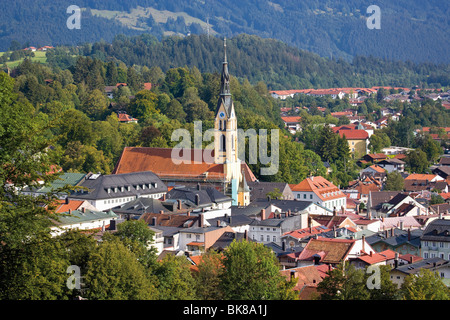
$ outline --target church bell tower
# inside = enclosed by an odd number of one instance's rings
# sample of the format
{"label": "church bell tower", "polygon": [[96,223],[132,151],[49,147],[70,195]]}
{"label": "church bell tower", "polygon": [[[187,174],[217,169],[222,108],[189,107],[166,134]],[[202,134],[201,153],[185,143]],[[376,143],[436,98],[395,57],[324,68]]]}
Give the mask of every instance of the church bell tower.
{"label": "church bell tower", "polygon": [[[249,202],[249,193],[245,178],[241,171],[241,161],[238,157],[238,142],[237,119],[230,89],[230,76],[228,70],[228,66],[226,50],[226,39],[224,39],[224,60],[222,67],[220,95],[216,109],[215,118],[215,149],[214,158],[216,164],[223,164],[224,169],[225,179],[229,184],[234,205],[247,205]],[[248,194],[242,194],[247,191]]]}

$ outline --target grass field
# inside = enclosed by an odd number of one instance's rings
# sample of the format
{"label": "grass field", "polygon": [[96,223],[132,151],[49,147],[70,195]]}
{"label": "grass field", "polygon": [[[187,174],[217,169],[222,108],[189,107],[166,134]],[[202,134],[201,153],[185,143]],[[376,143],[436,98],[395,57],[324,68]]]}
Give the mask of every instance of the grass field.
{"label": "grass field", "polygon": [[[133,29],[145,30],[148,26],[140,24],[137,20],[142,17],[147,18],[151,15],[156,23],[166,23],[168,18],[171,17],[175,19],[180,16],[183,16],[187,25],[194,23],[198,23],[204,28],[206,29],[207,23],[197,18],[191,16],[183,12],[173,12],[165,10],[161,11],[150,7],[149,8],[137,7],[138,8],[132,9],[130,13],[126,12],[105,10],[101,10],[91,9],[91,13],[95,15],[109,19],[114,19],[126,26]],[[213,34],[216,32],[210,28],[211,33]]]}
{"label": "grass field", "polygon": [[[46,52],[44,51],[34,51],[35,57],[32,57],[31,60],[35,62],[46,63]],[[23,60],[24,59],[18,59],[20,60],[11,61],[7,61],[6,63],[9,68],[13,68],[18,66]],[[4,52],[0,52],[0,56],[2,56]]]}

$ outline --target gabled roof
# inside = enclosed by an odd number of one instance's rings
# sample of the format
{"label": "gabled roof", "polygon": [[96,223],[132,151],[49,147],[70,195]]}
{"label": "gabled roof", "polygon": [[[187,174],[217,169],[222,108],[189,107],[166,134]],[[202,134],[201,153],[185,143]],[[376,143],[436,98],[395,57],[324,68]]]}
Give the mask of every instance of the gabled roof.
{"label": "gabled roof", "polygon": [[[144,213],[138,220],[143,220],[148,224],[157,227],[161,226],[164,227],[172,227],[183,228],[190,227],[196,225],[201,216],[193,216],[173,214],[149,213]],[[153,218],[157,219],[156,220],[156,225],[153,224]]]}
{"label": "gabled roof", "polygon": [[113,211],[109,210],[108,212],[96,211],[87,209],[85,210],[73,210],[67,213],[61,213],[58,217],[58,221],[56,223],[57,226],[61,226],[75,224],[97,220],[101,219],[105,220],[110,219],[114,219],[118,217]]}
{"label": "gabled roof", "polygon": [[[166,192],[167,188],[165,184],[154,173],[149,171],[139,172],[107,175],[92,174],[86,177],[79,185],[88,189],[88,191],[81,190],[73,193],[69,196],[72,198],[79,199],[90,199],[94,200],[103,199],[108,199],[122,197],[151,194]],[[145,184],[145,188],[141,187]]]}
{"label": "gabled roof", "polygon": [[386,250],[378,253],[374,253],[366,254],[360,256],[357,258],[365,262],[370,265],[381,262],[393,259],[395,258],[395,251],[388,249]]}
{"label": "gabled roof", "polygon": [[[223,164],[217,164],[204,161],[196,161],[196,154],[203,154],[204,150],[193,149],[180,151],[182,149],[142,147],[125,147],[112,173],[116,174],[146,171],[152,171],[162,179],[170,179],[183,178],[191,180],[218,180],[223,181],[225,176]],[[244,172],[245,177],[247,181],[256,181],[255,177],[245,162],[243,162],[241,168]],[[190,163],[173,161],[172,152],[174,152],[176,157],[186,157],[190,159]],[[210,156],[215,154],[213,149]]]}
{"label": "gabled roof", "polygon": [[348,219],[348,221],[349,221],[354,224],[354,223],[349,217],[342,215],[331,215],[333,216],[327,215],[317,215],[311,214],[310,217],[315,221],[321,225],[326,226],[324,227],[331,228],[336,227],[336,228],[340,227],[343,222]]}
{"label": "gabled roof", "polygon": [[62,213],[69,212],[69,210],[73,211],[74,210],[78,210],[84,202],[84,200],[68,200],[70,201],[62,200],[58,200],[57,203],[58,203],[55,210],[55,213]]}
{"label": "gabled roof", "polygon": [[293,187],[291,187],[292,191],[299,192],[314,192],[321,200],[326,201],[334,199],[339,198],[345,197],[345,195],[341,192],[339,188],[332,183],[326,179],[320,176],[316,176],[314,177],[310,177],[305,179],[301,182]]}
{"label": "gabled roof", "polygon": [[323,232],[327,232],[333,230],[324,226],[317,226],[315,227],[310,227],[296,230],[288,232],[284,234],[283,233],[283,237],[287,236],[292,237],[298,239],[300,239],[312,236],[312,235],[319,234]]}
{"label": "gabled roof", "polygon": [[334,239],[320,238],[316,239],[311,239],[306,246],[299,256],[299,260],[310,260],[314,258],[314,254],[320,256],[320,261],[323,263],[337,264],[345,260],[357,240],[338,239]]}
{"label": "gabled roof", "polygon": [[[223,202],[232,201],[232,199],[220,192],[216,189],[212,187],[201,187],[197,188],[189,187],[175,187],[166,194],[166,201],[172,199],[188,201],[195,204],[199,207],[206,206],[210,206],[214,204]],[[198,205],[196,202],[196,198],[199,200]]]}
{"label": "gabled roof", "polygon": [[450,220],[444,219],[437,219],[428,224],[428,225],[424,231],[421,240],[426,241],[435,241],[450,242]]}
{"label": "gabled roof", "polygon": [[357,129],[355,130],[340,130],[337,132],[340,136],[341,138],[345,137],[348,140],[366,140],[370,137],[369,136],[366,130]]}
{"label": "gabled roof", "polygon": [[450,265],[450,261],[445,260],[437,257],[434,258],[424,259],[413,263],[400,266],[395,269],[398,271],[407,274],[414,274],[418,273],[421,269],[426,269],[435,270],[443,267],[447,267],[447,269]]}

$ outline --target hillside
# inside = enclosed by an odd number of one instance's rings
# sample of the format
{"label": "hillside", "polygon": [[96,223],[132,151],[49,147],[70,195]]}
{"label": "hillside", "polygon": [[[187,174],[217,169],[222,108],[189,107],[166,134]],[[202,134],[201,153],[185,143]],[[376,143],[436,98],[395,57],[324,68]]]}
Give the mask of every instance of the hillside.
{"label": "hillside", "polygon": [[[450,65],[438,65],[427,63],[417,63],[397,61],[390,61],[373,57],[356,57],[350,62],[339,59],[323,58],[316,54],[302,50],[273,39],[264,39],[250,35],[239,35],[227,40],[227,51],[230,69],[236,77],[249,80],[253,85],[262,80],[271,90],[290,89],[344,87],[399,86],[411,87],[417,85],[424,87],[435,87],[450,86]],[[193,35],[183,38],[174,36],[166,37],[160,41],[149,35],[141,35],[132,37],[118,36],[110,43],[105,41],[84,45],[78,48],[68,48],[72,53],[65,53],[61,50],[46,54],[50,65],[67,67],[68,60],[75,64],[75,58],[70,58],[71,54],[87,56],[105,61],[123,62],[127,66],[159,67],[164,73],[171,68],[183,66],[198,68],[200,72],[214,73],[221,69],[221,59],[216,58],[223,56],[223,42],[221,38]]]}
{"label": "hillside", "polygon": [[450,7],[439,0],[399,0],[394,2],[385,0],[376,1],[381,11],[381,29],[367,29],[366,20],[371,14],[366,12],[372,1],[341,0],[331,1],[301,0],[274,0],[270,1],[252,0],[243,1],[231,0],[192,1],[170,0],[131,0],[126,2],[117,0],[78,1],[77,5],[83,9],[80,30],[68,30],[65,23],[69,16],[66,12],[67,7],[73,3],[68,0],[56,0],[51,2],[40,0],[33,1],[19,0],[13,2],[1,2],[0,7],[0,51],[7,50],[12,40],[36,46],[43,45],[77,44],[102,40],[110,41],[118,34],[134,35],[144,32],[152,34],[160,38],[164,35],[180,34],[180,35],[205,33],[209,29],[210,34],[231,37],[242,33],[253,34],[265,38],[274,38],[301,49],[317,53],[323,57],[343,58],[349,62],[356,55],[371,56],[404,61],[443,63],[450,62],[448,52],[450,48],[449,22]]}

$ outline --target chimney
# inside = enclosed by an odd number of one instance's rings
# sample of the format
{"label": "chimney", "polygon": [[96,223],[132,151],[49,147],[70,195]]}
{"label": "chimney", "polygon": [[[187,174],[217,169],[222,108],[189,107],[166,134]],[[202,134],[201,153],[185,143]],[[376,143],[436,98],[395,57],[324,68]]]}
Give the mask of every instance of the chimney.
{"label": "chimney", "polygon": [[66,205],[69,204],[70,201],[68,197],[65,198],[65,203]]}
{"label": "chimney", "polygon": [[162,210],[160,210],[159,213],[162,214],[165,212]]}
{"label": "chimney", "polygon": [[220,220],[217,220],[217,227],[220,227]]}
{"label": "chimney", "polygon": [[189,211],[188,210],[186,214],[189,218],[191,216],[191,212]]}
{"label": "chimney", "polygon": [[408,231],[408,241],[411,241],[411,228],[409,228]]}
{"label": "chimney", "polygon": [[105,221],[103,221],[101,231],[104,232],[105,230]]}
{"label": "chimney", "polygon": [[197,185],[197,190],[201,190],[201,186],[199,182]]}
{"label": "chimney", "polygon": [[162,197],[162,201],[165,201],[166,199],[166,193],[164,193]]}
{"label": "chimney", "polygon": [[370,255],[369,253],[370,257],[372,257],[373,253],[373,251],[370,251]]}
{"label": "chimney", "polygon": [[362,240],[362,251],[365,252],[365,235],[362,235],[361,242]]}
{"label": "chimney", "polygon": [[400,221],[400,229],[403,230],[404,226],[404,222],[402,221]]}
{"label": "chimney", "polygon": [[391,236],[394,237],[395,235],[395,229],[393,228],[391,228]]}
{"label": "chimney", "polygon": [[204,226],[204,216],[201,212],[201,214],[199,214],[199,227],[203,228]]}
{"label": "chimney", "polygon": [[413,257],[411,254],[410,259],[410,264],[414,263],[413,262]]}
{"label": "chimney", "polygon": [[152,217],[152,221],[151,225],[153,226],[157,226],[156,225],[157,218],[156,217]]}
{"label": "chimney", "polygon": [[265,209],[261,209],[260,216],[261,214],[261,221],[266,219],[266,214]]}
{"label": "chimney", "polygon": [[244,238],[247,242],[248,240],[248,232],[246,229],[244,232]]}
{"label": "chimney", "polygon": [[289,216],[291,216],[291,211],[292,210],[288,209],[287,214]]}
{"label": "chimney", "polygon": [[333,227],[333,234],[334,238],[337,238],[337,232],[335,224]]}
{"label": "chimney", "polygon": [[336,216],[337,214],[336,206],[335,208],[334,206],[333,212],[333,216]]}
{"label": "chimney", "polygon": [[290,273],[290,278],[291,280],[295,278],[295,270],[291,270]]}
{"label": "chimney", "polygon": [[345,215],[345,210],[344,206],[341,206],[342,215]]}
{"label": "chimney", "polygon": [[197,194],[195,194],[195,204],[198,206],[200,202],[199,195]]}
{"label": "chimney", "polygon": [[182,203],[180,199],[177,200],[178,206],[178,210],[181,210]]}
{"label": "chimney", "polygon": [[399,258],[399,254],[397,251],[395,254],[394,265],[395,268],[399,267],[398,266]]}
{"label": "chimney", "polygon": [[84,207],[82,207],[81,210],[82,213],[85,213],[86,212],[86,208]]}
{"label": "chimney", "polygon": [[286,245],[285,241],[282,241],[282,251],[284,252],[286,249]]}
{"label": "chimney", "polygon": [[72,209],[69,209],[68,212],[70,214],[72,214]]}

